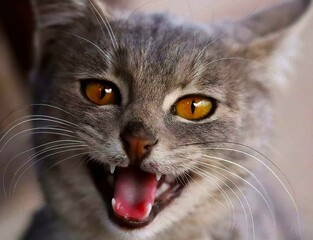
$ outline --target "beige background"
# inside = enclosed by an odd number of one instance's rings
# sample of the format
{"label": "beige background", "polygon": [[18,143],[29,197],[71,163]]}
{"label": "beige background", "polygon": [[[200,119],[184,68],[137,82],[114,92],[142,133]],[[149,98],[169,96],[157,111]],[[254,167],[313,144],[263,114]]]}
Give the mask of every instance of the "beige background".
{"label": "beige background", "polygon": [[[301,36],[303,44],[294,62],[295,70],[289,81],[289,87],[277,96],[279,101],[275,112],[277,116],[275,120],[276,137],[275,144],[275,156],[273,160],[285,174],[291,183],[295,192],[295,197],[304,220],[304,225],[312,239],[313,233],[313,122],[313,63],[312,59],[313,53],[313,21],[311,16]],[[217,1],[205,0],[198,0],[146,1],[136,1],[119,1],[121,5],[132,10],[141,5],[141,10],[167,10],[194,20],[205,21],[215,20],[225,16],[229,18],[233,17],[237,18],[248,14],[256,8],[261,8],[274,1],[266,0],[262,1],[242,0],[223,0]],[[0,240],[14,240],[26,226],[31,212],[41,204],[41,197],[36,184],[34,176],[30,170],[22,179],[13,198],[6,199],[0,194]],[[14,62],[10,57],[10,52],[0,29],[0,120],[4,117],[8,112],[27,101],[27,91],[18,85],[19,74],[14,67]],[[0,153],[0,173],[1,179],[6,160],[25,149],[29,149],[29,139],[21,139],[8,151]],[[8,176],[14,173],[18,165],[24,160],[20,159],[9,172]],[[0,123],[0,130],[13,119],[12,118]],[[24,115],[21,111],[19,116]],[[110,0],[115,3],[119,2]]]}

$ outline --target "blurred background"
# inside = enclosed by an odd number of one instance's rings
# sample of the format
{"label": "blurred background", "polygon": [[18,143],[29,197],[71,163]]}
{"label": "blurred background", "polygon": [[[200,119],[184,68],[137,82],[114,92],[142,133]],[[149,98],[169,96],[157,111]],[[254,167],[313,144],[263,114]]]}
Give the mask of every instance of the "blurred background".
{"label": "blurred background", "polygon": [[[293,60],[294,72],[289,78],[289,86],[277,94],[279,100],[276,107],[275,125],[276,135],[273,142],[274,148],[272,159],[286,175],[294,190],[295,198],[298,203],[304,226],[308,232],[309,236],[313,237],[313,122],[313,33],[313,21],[311,8],[304,31],[300,34],[301,46],[298,51],[298,56]],[[32,65],[32,35],[34,27],[31,8],[29,0],[0,0],[0,139],[16,120],[30,113],[30,98],[31,90],[29,81]],[[28,225],[32,213],[42,205],[42,197],[39,190],[32,164],[26,160],[32,153],[32,144],[28,134],[23,134],[6,143],[0,140],[0,240],[16,240]],[[246,16],[251,12],[274,4],[281,0],[221,0],[217,1],[211,0],[156,0],[150,1],[144,0],[107,0],[108,4],[118,8],[143,11],[168,11],[195,21],[206,22],[215,21],[223,18],[234,19]],[[28,122],[15,128],[13,135],[31,127]]]}

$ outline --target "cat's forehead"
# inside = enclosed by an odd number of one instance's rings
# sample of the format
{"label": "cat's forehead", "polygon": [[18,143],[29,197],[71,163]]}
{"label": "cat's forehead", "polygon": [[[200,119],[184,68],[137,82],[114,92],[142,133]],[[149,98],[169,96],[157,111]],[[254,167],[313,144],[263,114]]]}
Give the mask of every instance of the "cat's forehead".
{"label": "cat's forehead", "polygon": [[161,89],[164,92],[174,91],[177,87],[182,89],[196,85],[200,88],[207,87],[217,84],[219,72],[223,67],[223,63],[216,67],[214,60],[226,55],[224,54],[220,43],[216,39],[217,34],[208,27],[203,28],[182,22],[169,20],[166,15],[155,14],[151,16],[139,15],[131,19],[114,22],[112,24],[119,46],[119,53],[120,58],[115,58],[112,65],[115,69],[116,73],[125,73],[130,76],[131,84],[137,87],[141,86]]}
{"label": "cat's forehead", "polygon": [[130,18],[111,21],[111,29],[90,17],[87,26],[83,28],[79,27],[74,32],[75,36],[70,34],[67,46],[66,57],[63,68],[68,72],[85,73],[84,78],[91,78],[97,76],[109,81],[117,81],[131,91],[131,95],[135,98],[163,99],[170,93],[175,92],[188,89],[190,93],[206,93],[216,87],[222,92],[222,87],[229,84],[226,80],[231,80],[224,74],[231,75],[233,69],[232,62],[215,61],[229,55],[223,48],[223,44],[218,37],[222,34],[214,31],[214,27],[208,26],[204,27],[181,21],[174,21],[163,14],[148,15],[138,14]]}

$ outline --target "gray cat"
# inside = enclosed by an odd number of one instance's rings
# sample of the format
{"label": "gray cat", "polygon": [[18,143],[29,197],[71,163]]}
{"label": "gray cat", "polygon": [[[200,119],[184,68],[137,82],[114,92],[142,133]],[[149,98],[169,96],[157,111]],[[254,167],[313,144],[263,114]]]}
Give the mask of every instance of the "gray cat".
{"label": "gray cat", "polygon": [[37,147],[37,161],[39,178],[48,206],[35,216],[33,224],[25,236],[26,240],[104,240],[134,240],[151,239],[174,240],[301,239],[301,234],[293,219],[295,215],[284,216],[283,211],[276,207],[274,198],[254,173],[259,166],[269,170],[265,157],[253,149],[261,149],[266,152],[271,133],[272,103],[277,89],[281,83],[283,58],[289,54],[291,41],[290,32],[295,22],[302,16],[309,6],[309,1],[302,0],[286,1],[272,8],[251,15],[239,21],[204,24],[191,23],[165,14],[127,13],[114,14],[99,0],[33,0],[37,23],[37,66],[34,84],[34,113],[41,116],[43,120],[34,122],[36,130],[34,141]]}

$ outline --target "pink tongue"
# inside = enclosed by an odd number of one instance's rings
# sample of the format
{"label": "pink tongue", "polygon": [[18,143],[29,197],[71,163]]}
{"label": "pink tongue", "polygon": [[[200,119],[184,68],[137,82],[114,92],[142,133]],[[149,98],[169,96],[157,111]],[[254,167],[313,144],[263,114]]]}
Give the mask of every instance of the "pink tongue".
{"label": "pink tongue", "polygon": [[113,204],[113,211],[118,215],[126,219],[130,219],[140,221],[145,220],[148,216],[154,203],[157,186],[157,182],[155,174],[144,172],[142,170],[133,168],[120,168],[116,178],[115,184],[115,188]]}

